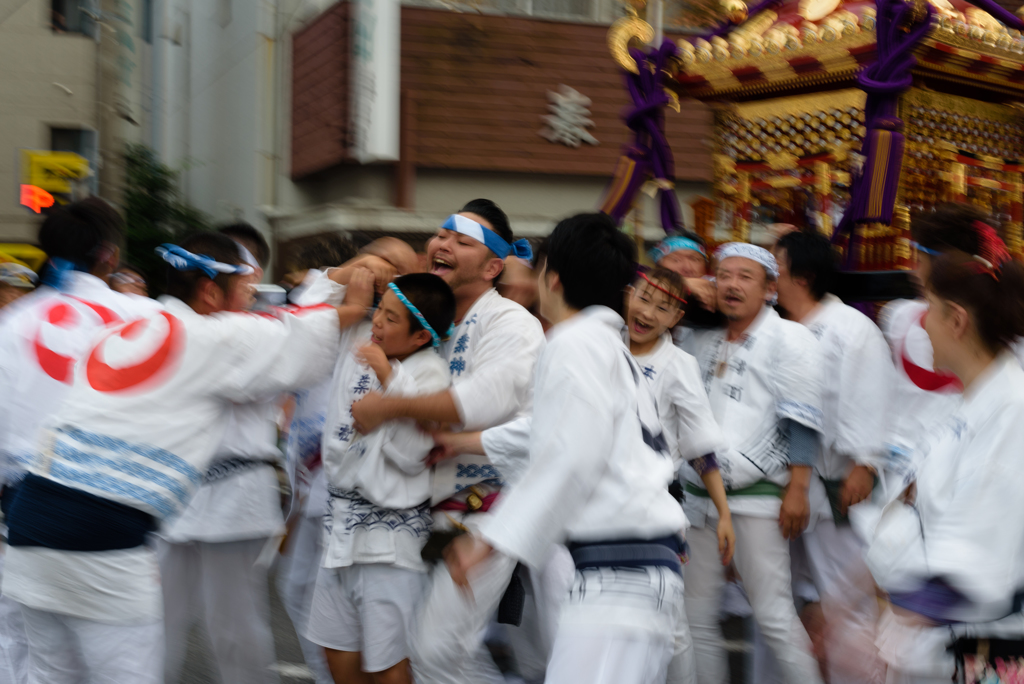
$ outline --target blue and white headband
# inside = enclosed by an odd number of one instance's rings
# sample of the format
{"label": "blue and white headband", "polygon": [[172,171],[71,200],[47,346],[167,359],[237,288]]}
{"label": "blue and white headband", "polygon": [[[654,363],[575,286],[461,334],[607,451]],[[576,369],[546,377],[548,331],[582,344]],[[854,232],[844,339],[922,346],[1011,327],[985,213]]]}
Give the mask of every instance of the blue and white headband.
{"label": "blue and white headband", "polygon": [[175,269],[180,271],[199,270],[212,279],[219,274],[242,275],[249,275],[255,272],[252,266],[244,264],[234,265],[218,262],[208,256],[194,254],[176,245],[165,243],[154,249],[158,255]]}
{"label": "blue and white headband", "polygon": [[479,223],[459,214],[453,214],[443,223],[442,228],[468,236],[484,244],[501,259],[505,259],[510,253],[517,257],[528,261],[532,260],[533,253],[529,243],[524,239],[517,240],[511,245],[495,232]]}
{"label": "blue and white headband", "polygon": [[943,255],[943,253],[939,251],[925,247],[921,245],[915,241],[910,242],[914,248],[920,252],[927,254],[933,257],[938,257]]}
{"label": "blue and white headband", "polygon": [[733,242],[721,246],[716,252],[716,256],[720,262],[727,258],[738,257],[750,259],[760,264],[765,270],[770,280],[777,280],[779,276],[778,264],[774,256],[766,249],[749,243]]}
{"label": "blue and white headband", "polygon": [[[398,286],[393,283],[388,283],[389,288],[426,331],[431,335],[433,348],[438,348],[441,343],[440,337],[416,306],[411,303]],[[452,324],[446,332],[446,337],[450,337],[454,331],[454,324]]]}
{"label": "blue and white headband", "polygon": [[705,248],[693,239],[683,236],[672,236],[664,239],[647,254],[656,265],[662,259],[673,252],[683,250],[689,250],[697,252],[707,259],[707,254]]}

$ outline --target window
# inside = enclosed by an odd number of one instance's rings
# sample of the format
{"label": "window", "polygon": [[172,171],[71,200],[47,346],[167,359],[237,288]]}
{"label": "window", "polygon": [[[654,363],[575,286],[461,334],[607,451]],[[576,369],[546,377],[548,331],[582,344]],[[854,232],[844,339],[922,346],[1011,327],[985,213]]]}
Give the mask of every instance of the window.
{"label": "window", "polygon": [[141,5],[140,20],[139,24],[140,30],[140,36],[144,42],[151,44],[153,40],[154,21],[153,12],[153,4],[154,0],[142,0]]}
{"label": "window", "polygon": [[56,33],[74,33],[83,34],[91,37],[95,35],[97,8],[94,0],[51,0],[51,28]]}
{"label": "window", "polygon": [[92,174],[86,182],[91,193],[96,194],[98,190],[97,160],[98,156],[96,131],[88,129],[50,127],[50,150],[76,153],[89,160],[89,164]]}

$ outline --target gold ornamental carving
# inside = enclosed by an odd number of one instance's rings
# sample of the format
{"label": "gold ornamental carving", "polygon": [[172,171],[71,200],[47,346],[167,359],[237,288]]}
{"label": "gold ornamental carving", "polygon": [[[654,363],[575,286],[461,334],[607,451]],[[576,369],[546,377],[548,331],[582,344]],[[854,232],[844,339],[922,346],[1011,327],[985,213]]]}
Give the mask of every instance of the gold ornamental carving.
{"label": "gold ornamental carving", "polygon": [[765,156],[765,161],[772,170],[792,170],[798,167],[799,158],[795,155],[786,151],[781,151],[775,153],[769,154]]}
{"label": "gold ornamental carving", "polygon": [[800,186],[802,183],[801,177],[793,176],[784,175],[786,176],[777,176],[766,178],[763,181],[773,188],[778,189],[782,189],[796,187]]}
{"label": "gold ornamental carving", "polygon": [[652,26],[638,17],[634,12],[629,15],[619,19],[610,26],[607,38],[607,44],[613,58],[620,67],[634,74],[639,74],[637,66],[628,51],[631,42],[635,41],[641,44],[650,43],[654,38],[654,30]]}

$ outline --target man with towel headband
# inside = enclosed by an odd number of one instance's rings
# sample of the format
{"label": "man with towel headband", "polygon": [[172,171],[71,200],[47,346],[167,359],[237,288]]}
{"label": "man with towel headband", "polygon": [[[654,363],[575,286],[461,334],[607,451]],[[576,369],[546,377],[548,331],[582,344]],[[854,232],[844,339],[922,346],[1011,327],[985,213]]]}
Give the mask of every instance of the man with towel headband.
{"label": "man with towel headband", "polygon": [[[821,683],[818,667],[810,653],[810,642],[795,610],[791,586],[789,542],[806,528],[810,511],[808,492],[823,428],[821,363],[817,340],[803,325],[782,320],[768,302],[774,298],[779,273],[775,258],[765,249],[745,243],[730,243],[719,249],[717,275],[718,307],[727,319],[727,327],[704,336],[696,354],[714,415],[730,445],[718,457],[736,533],[735,564],[751,602],[757,623],[778,661],[786,684]],[[718,623],[720,600],[725,578],[718,554],[717,512],[695,471],[687,469],[685,512],[692,526],[687,535],[692,557],[686,572],[685,604],[695,647],[698,680],[705,684],[726,684],[726,654]]]}
{"label": "man with towel headband", "polygon": [[[455,331],[442,347],[453,380],[451,389],[423,397],[384,397],[373,392],[352,407],[360,432],[369,432],[382,422],[404,417],[450,425],[475,432],[505,423],[531,410],[534,367],[545,339],[539,322],[525,308],[501,296],[494,287],[510,254],[530,259],[529,246],[522,240],[513,242],[507,215],[490,200],[477,199],[449,218],[427,245],[428,268],[451,286],[456,299]],[[437,564],[432,575],[432,586],[422,608],[418,633],[414,639],[412,660],[416,681],[431,684],[500,681],[499,673],[480,642],[482,634],[507,589],[517,561],[508,556],[496,553],[472,580],[472,598],[455,586],[444,563]],[[523,470],[524,463],[490,462],[485,455],[464,455],[436,464],[432,497],[435,531],[457,532],[477,528],[505,484],[514,481]]]}

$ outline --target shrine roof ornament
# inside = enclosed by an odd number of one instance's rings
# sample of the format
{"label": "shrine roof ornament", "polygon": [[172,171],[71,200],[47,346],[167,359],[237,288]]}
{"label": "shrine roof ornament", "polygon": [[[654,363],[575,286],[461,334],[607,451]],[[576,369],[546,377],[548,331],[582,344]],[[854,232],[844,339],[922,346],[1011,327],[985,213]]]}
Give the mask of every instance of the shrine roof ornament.
{"label": "shrine roof ornament", "polygon": [[[702,99],[739,96],[757,96],[807,86],[821,86],[850,80],[877,57],[876,27],[878,10],[875,0],[762,0],[749,8],[740,0],[721,0],[727,21],[701,35],[678,40],[678,66],[673,87],[684,94]],[[992,0],[912,0],[905,20],[908,26],[930,21],[930,28],[913,50],[920,69],[941,71],[951,78],[978,80],[1012,93],[1024,91],[1024,21]],[[637,37],[641,31],[631,27]]]}

